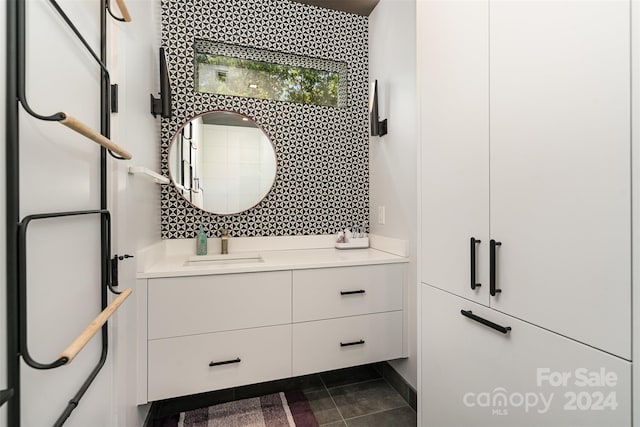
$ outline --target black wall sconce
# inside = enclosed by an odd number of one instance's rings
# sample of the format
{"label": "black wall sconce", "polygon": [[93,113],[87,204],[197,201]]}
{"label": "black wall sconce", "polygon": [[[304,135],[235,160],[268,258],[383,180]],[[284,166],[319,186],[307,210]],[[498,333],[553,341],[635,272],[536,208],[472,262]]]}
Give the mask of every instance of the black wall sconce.
{"label": "black wall sconce", "polygon": [[379,116],[378,109],[377,86],[377,80],[375,80],[371,83],[370,94],[370,99],[369,108],[370,114],[371,132],[371,136],[382,136],[387,134],[387,119],[380,121]]}
{"label": "black wall sconce", "polygon": [[160,98],[155,98],[151,93],[150,97],[151,113],[155,118],[159,114],[164,118],[170,118],[172,115],[172,109],[171,105],[172,97],[168,69],[164,51],[164,47],[159,49],[160,73]]}

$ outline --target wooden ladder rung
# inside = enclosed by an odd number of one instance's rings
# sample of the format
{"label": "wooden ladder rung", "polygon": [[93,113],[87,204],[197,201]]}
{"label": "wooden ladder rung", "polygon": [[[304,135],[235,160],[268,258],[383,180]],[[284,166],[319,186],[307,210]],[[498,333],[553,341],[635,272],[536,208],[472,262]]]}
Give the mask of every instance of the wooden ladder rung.
{"label": "wooden ladder rung", "polygon": [[58,122],[64,125],[93,141],[110,150],[114,153],[127,160],[132,159],[132,154],[123,148],[113,142],[89,126],[72,116],[66,113],[62,113],[66,116]]}
{"label": "wooden ladder rung", "polygon": [[122,15],[124,20],[127,22],[131,22],[132,19],[124,0],[116,0],[117,5]]}
{"label": "wooden ladder rung", "polygon": [[68,359],[65,364],[69,364],[85,346],[89,341],[119,307],[132,292],[132,288],[127,288],[105,308],[65,350],[61,353],[59,357]]}

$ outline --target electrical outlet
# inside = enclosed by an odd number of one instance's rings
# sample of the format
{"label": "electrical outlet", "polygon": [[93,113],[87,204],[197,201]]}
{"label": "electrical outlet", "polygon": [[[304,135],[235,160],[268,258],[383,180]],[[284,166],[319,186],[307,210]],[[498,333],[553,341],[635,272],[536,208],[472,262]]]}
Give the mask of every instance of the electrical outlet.
{"label": "electrical outlet", "polygon": [[378,209],[378,224],[380,224],[384,225],[386,221],[385,215],[386,217],[385,210],[385,206],[379,206]]}

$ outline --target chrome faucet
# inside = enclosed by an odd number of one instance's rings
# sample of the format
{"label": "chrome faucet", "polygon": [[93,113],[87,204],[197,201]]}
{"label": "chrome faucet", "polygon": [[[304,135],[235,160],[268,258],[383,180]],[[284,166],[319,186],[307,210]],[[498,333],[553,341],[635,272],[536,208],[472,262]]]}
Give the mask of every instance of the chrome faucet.
{"label": "chrome faucet", "polygon": [[224,228],[221,232],[221,254],[228,254],[228,240],[229,238],[228,233],[228,229]]}

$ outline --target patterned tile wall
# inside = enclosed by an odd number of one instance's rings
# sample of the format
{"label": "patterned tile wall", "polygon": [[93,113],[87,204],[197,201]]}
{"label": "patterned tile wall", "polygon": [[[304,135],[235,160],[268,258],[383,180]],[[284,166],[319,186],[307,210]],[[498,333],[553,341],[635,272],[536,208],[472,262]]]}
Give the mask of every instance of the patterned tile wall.
{"label": "patterned tile wall", "polygon": [[[173,185],[161,186],[161,238],[193,238],[201,222],[207,223],[208,236],[219,236],[221,228],[229,228],[231,236],[275,236],[329,234],[354,225],[363,225],[368,228],[369,208],[368,135],[368,18],[361,16],[309,6],[285,0],[162,0],[162,44],[165,48],[173,91],[173,118],[161,120],[161,172],[168,177],[168,155],[170,142],[183,123],[199,113],[212,110],[230,110],[247,115],[260,124],[274,142],[278,163],[278,169],[274,186],[263,202],[248,211],[232,215],[215,215],[196,208],[182,198]],[[347,107],[341,108],[310,105],[194,92],[194,42],[198,39],[256,48],[319,59],[347,63],[348,87]]]}

